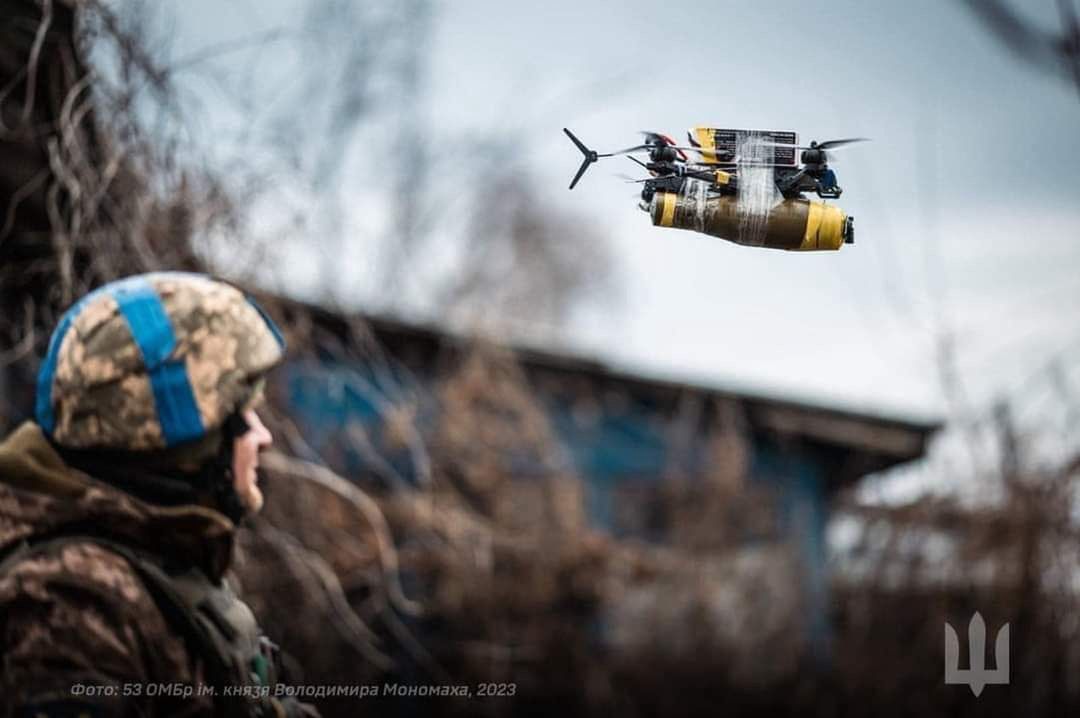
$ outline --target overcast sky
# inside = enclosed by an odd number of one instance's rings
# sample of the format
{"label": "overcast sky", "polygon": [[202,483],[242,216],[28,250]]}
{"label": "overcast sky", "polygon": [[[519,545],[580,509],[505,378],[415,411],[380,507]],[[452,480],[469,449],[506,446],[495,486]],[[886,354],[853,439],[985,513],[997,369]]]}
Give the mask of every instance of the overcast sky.
{"label": "overcast sky", "polygon": [[[618,261],[619,292],[586,305],[569,330],[567,350],[656,375],[788,395],[868,411],[909,416],[944,416],[948,409],[940,388],[934,338],[943,326],[951,332],[968,399],[976,408],[1017,387],[1054,356],[1076,359],[1080,330],[1080,192],[1075,177],[1080,150],[1080,98],[1075,87],[1024,66],[999,46],[959,3],[937,0],[891,3],[851,0],[756,3],[611,1],[522,3],[445,0],[435,5],[430,31],[416,39],[428,49],[422,119],[442,131],[481,133],[521,127],[519,152],[540,178],[536,201],[583,213],[608,235]],[[837,203],[856,218],[857,242],[833,254],[803,254],[751,249],[689,232],[654,228],[616,172],[634,172],[628,162],[596,165],[572,193],[565,188],[581,158],[560,131],[566,125],[597,150],[635,144],[637,129],[656,129],[680,138],[697,124],[798,131],[801,141],[863,135],[874,141],[845,150],[834,162],[845,195]],[[228,5],[205,1],[174,4],[176,55],[298,22],[304,3],[249,0]],[[1034,21],[1053,29],[1056,16],[1052,0],[1036,0],[1022,4]],[[191,87],[214,115],[228,100],[192,74]],[[263,50],[265,73],[282,73],[280,58]],[[246,59],[238,53],[216,61],[220,67]],[[357,276],[357,301],[364,298],[363,275]]]}

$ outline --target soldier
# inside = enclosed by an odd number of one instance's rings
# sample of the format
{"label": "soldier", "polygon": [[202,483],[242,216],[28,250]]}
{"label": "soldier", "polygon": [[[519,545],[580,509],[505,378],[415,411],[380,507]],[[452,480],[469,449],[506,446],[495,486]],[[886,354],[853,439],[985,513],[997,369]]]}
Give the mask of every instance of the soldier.
{"label": "soldier", "polygon": [[265,374],[283,360],[284,342],[275,324],[236,288],[200,275],[156,272],[111,283],[86,296],[62,317],[39,373],[36,420],[20,426],[0,447],[0,716],[318,716],[312,707],[276,694],[277,650],[260,632],[249,608],[236,597],[224,576],[230,562],[235,531],[243,515],[259,511],[263,501],[257,482],[258,453],[272,441],[256,410]]}

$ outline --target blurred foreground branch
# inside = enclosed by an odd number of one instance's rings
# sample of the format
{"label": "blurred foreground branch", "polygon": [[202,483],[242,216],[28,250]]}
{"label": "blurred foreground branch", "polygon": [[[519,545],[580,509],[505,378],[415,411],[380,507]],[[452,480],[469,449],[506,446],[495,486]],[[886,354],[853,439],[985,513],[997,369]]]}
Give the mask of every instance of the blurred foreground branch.
{"label": "blurred foreground branch", "polygon": [[1047,73],[1061,76],[1071,81],[1080,94],[1080,23],[1072,0],[1056,0],[1061,28],[1057,33],[1042,30],[1026,19],[1005,0],[960,0],[993,35],[1018,58]]}

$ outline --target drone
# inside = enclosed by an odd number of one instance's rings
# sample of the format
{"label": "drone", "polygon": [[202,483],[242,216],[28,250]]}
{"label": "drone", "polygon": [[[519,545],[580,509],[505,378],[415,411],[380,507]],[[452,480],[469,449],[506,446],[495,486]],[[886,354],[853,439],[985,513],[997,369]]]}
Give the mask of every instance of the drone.
{"label": "drone", "polygon": [[[860,137],[830,140],[800,145],[795,132],[737,130],[698,126],[688,132],[688,144],[682,146],[669,136],[655,131],[642,131],[643,143],[603,154],[589,148],[567,128],[562,129],[584,157],[568,188],[573,190],[590,166],[603,158],[626,156],[650,176],[626,181],[642,184],[641,208],[651,213],[655,225],[695,230],[741,244],[799,250],[834,249],[854,241],[853,219],[838,208],[805,198],[811,192],[822,200],[839,198],[843,192],[829,163],[833,150],[867,140]],[[764,187],[768,196],[777,197],[761,206],[751,206],[744,200],[764,182],[775,184],[775,194]]]}
{"label": "drone", "polygon": [[[825,199],[838,199],[842,193],[834,171],[828,166],[829,151],[867,140],[860,137],[811,142],[808,146],[798,145],[795,133],[767,131],[751,133],[746,131],[697,127],[688,132],[689,145],[680,146],[668,135],[651,131],[643,131],[644,143],[607,153],[599,153],[588,148],[569,129],[564,128],[565,133],[585,157],[568,188],[573,189],[591,164],[603,158],[625,155],[650,173],[652,177],[630,181],[643,183],[642,199],[648,203],[657,190],[680,192],[688,179],[706,183],[710,191],[722,195],[733,195],[738,193],[739,167],[773,167],[776,188],[785,199],[800,198],[810,191]],[[738,148],[745,145],[748,137],[754,145],[754,157],[739,157]],[[631,155],[639,153],[647,153],[649,161],[644,163]],[[794,162],[795,150],[800,150],[800,166]],[[691,159],[687,152],[694,154],[698,159]]]}

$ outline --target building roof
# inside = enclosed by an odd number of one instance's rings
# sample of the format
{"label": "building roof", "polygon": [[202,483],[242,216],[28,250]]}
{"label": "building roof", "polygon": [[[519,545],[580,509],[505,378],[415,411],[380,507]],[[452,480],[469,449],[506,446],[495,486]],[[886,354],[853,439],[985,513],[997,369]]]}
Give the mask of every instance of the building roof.
{"label": "building roof", "polygon": [[[534,377],[586,378],[596,384],[619,388],[656,406],[675,406],[687,396],[699,396],[706,399],[733,400],[739,402],[750,428],[756,433],[807,448],[828,463],[827,490],[834,491],[862,477],[923,457],[930,437],[943,425],[938,421],[915,420],[861,412],[736,388],[662,378],[613,366],[594,359],[532,348],[503,345],[513,350],[527,373]],[[352,315],[367,323],[380,343],[394,356],[408,364],[430,363],[434,357],[465,350],[477,338],[435,327],[382,316]],[[307,309],[316,323],[336,334],[345,334],[348,326],[348,317],[319,307],[300,305]]]}

